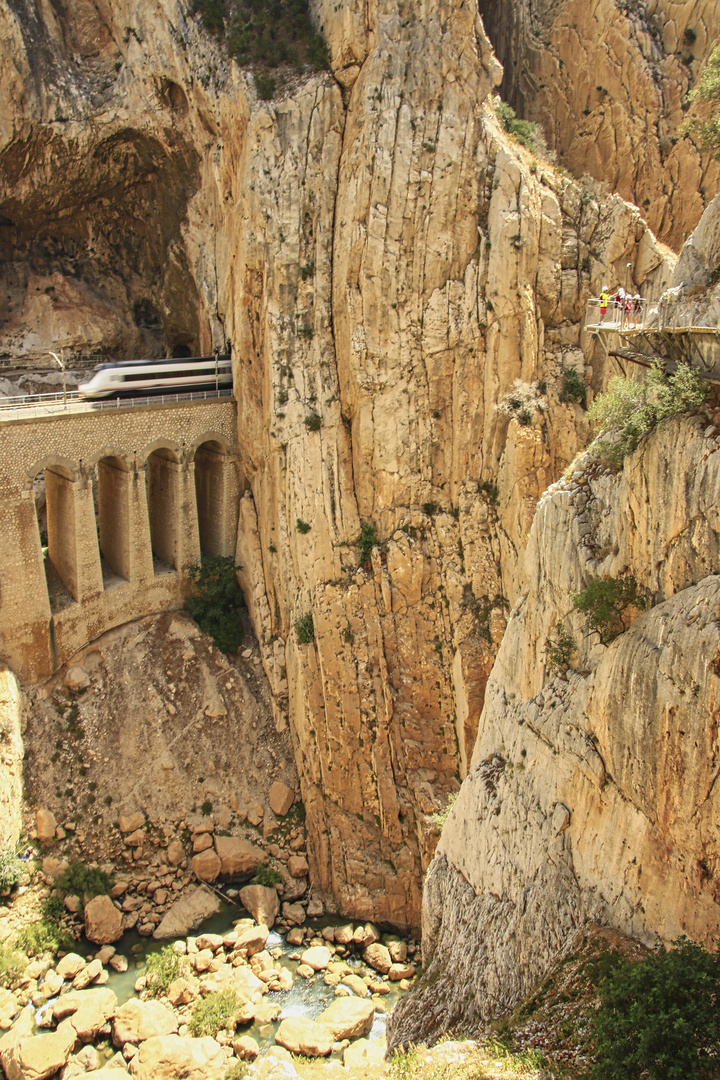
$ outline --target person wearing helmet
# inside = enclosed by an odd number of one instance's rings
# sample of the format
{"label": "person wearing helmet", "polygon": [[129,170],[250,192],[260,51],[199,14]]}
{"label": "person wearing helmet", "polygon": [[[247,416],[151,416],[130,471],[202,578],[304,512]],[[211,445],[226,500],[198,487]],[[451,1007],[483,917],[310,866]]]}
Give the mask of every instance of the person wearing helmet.
{"label": "person wearing helmet", "polygon": [[607,311],[609,296],[609,292],[607,286],[603,286],[600,295],[600,322],[603,322]]}

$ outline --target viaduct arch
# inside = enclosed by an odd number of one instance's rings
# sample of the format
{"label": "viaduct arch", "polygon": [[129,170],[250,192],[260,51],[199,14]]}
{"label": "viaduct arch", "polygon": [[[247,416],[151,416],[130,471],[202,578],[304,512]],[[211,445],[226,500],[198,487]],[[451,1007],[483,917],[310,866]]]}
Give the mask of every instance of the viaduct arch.
{"label": "viaduct arch", "polygon": [[242,484],[237,453],[236,408],[233,398],[122,406],[116,409],[0,421],[0,657],[27,683],[44,679],[85,644],[115,626],[147,614],[182,606],[188,587],[187,569],[208,554],[235,555],[239,500]]}

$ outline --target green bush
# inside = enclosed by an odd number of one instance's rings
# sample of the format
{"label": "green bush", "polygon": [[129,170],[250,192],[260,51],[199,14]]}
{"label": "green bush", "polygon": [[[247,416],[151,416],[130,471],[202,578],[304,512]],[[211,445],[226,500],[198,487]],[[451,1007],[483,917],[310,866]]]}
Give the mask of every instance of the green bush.
{"label": "green bush", "polygon": [[720,156],[720,43],[713,50],[698,84],[689,95],[689,103],[710,102],[710,113],[703,119],[696,117],[689,119],[684,126],[683,133],[697,135],[703,149],[715,156]]}
{"label": "green bush", "polygon": [[616,579],[610,577],[592,580],[585,589],[571,595],[574,606],[580,612],[588,615],[591,628],[599,633],[601,643],[607,645],[627,629],[624,614],[630,606],[643,610],[647,605],[646,600],[639,591],[635,579],[631,574]]}
{"label": "green bush", "polygon": [[545,651],[550,667],[559,671],[565,671],[570,665],[571,659],[577,648],[574,638],[565,628],[559,627],[554,638],[548,638],[545,647]]}
{"label": "green bush", "polygon": [[235,1062],[229,1069],[225,1075],[224,1080],[243,1080],[247,1077],[249,1066],[248,1062]]}
{"label": "green bush", "polygon": [[370,523],[363,523],[358,541],[358,545],[360,556],[360,566],[365,566],[370,560],[372,549],[378,543],[376,529],[374,525]]}
{"label": "green bush", "polygon": [[599,1080],[717,1080],[720,1073],[720,954],[708,952],[697,944],[682,938],[672,950],[650,955],[640,962],[630,962],[614,953],[600,984],[600,1006],[593,1023],[596,1062],[592,1075]]}
{"label": "green bush", "polygon": [[183,970],[179,956],[173,952],[172,944],[165,946],[161,951],[149,954],[146,960],[146,991],[152,997],[164,996],[172,982],[180,976]]}
{"label": "green bush", "polygon": [[305,425],[309,431],[318,431],[322,426],[322,418],[316,413],[314,412],[304,418]]}
{"label": "green bush", "polygon": [[75,895],[82,899],[84,897],[91,898],[98,895],[108,895],[114,886],[114,877],[96,868],[92,869],[86,866],[79,860],[75,858],[56,880],[56,888],[61,891],[63,895]]}
{"label": "green bush", "polygon": [[561,403],[575,402],[585,407],[586,403],[586,387],[584,381],[575,368],[568,368],[563,370],[563,377],[560,398]]}
{"label": "green bush", "polygon": [[297,619],[294,624],[298,640],[302,644],[310,643],[314,638],[314,625],[312,613],[308,612],[303,616]]}
{"label": "green bush", "polygon": [[217,36],[226,38],[229,53],[243,66],[254,65],[261,77],[267,70],[283,65],[292,65],[298,70],[309,67],[316,71],[329,68],[329,55],[324,39],[314,29],[310,17],[308,0],[240,0],[229,9],[226,0],[194,0],[191,13],[199,16],[206,29]]}
{"label": "green bush", "polygon": [[459,792],[450,793],[446,806],[442,810],[434,812],[431,816],[432,823],[439,829],[442,829],[457,799]]}
{"label": "green bush", "polygon": [[496,114],[505,131],[511,135],[515,140],[532,152],[538,152],[542,147],[537,124],[524,120],[518,119],[514,110],[508,103],[497,98],[495,104]]}
{"label": "green bush", "polygon": [[14,942],[15,946],[30,957],[46,953],[56,953],[62,950],[68,950],[74,947],[75,942],[64,926],[43,918],[36,922],[25,926],[17,935]]}
{"label": "green bush", "polygon": [[253,884],[257,884],[266,887],[271,888],[284,881],[282,874],[275,870],[261,864],[258,868],[252,881]]}
{"label": "green bush", "polygon": [[17,952],[8,945],[0,944],[0,987],[11,989],[22,973],[24,969],[24,964],[22,959]]}
{"label": "green bush", "polygon": [[25,864],[18,858],[14,849],[8,849],[0,852],[0,891],[4,891],[16,887],[26,869]]}
{"label": "green bush", "polygon": [[253,74],[256,89],[258,96],[261,100],[272,100],[276,90],[276,79],[266,71],[255,71]]}
{"label": "green bush", "polygon": [[188,574],[199,595],[186,599],[186,607],[202,631],[212,637],[213,643],[222,653],[235,653],[239,648],[244,637],[240,612],[244,602],[242,592],[238,584],[236,574],[242,568],[235,565],[233,557],[227,556],[203,556],[201,564],[189,567]]}
{"label": "green bush", "polygon": [[203,1000],[198,1002],[193,1009],[188,1026],[192,1037],[216,1036],[221,1029],[234,1027],[234,1018],[239,1011],[242,1003],[234,991],[227,990],[210,994]]}
{"label": "green bush", "polygon": [[299,533],[303,535],[307,534],[311,529],[311,525],[303,520],[297,517],[296,522],[296,528]]}
{"label": "green bush", "polygon": [[590,446],[593,454],[615,468],[620,468],[626,455],[636,449],[642,437],[664,420],[699,409],[708,396],[708,387],[689,365],[679,364],[675,373],[669,375],[656,363],[642,382],[616,375],[610,380],[607,392],[598,396],[591,405],[588,415],[599,435],[613,435],[612,442],[599,438]]}

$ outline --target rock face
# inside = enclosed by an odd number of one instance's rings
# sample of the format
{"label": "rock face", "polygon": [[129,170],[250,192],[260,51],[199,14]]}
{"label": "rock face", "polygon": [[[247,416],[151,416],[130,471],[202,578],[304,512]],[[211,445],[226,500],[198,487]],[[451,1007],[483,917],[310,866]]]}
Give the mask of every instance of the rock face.
{"label": "rock face", "polygon": [[[469,774],[447,822],[425,885],[423,908],[423,959],[427,972],[396,1009],[390,1024],[389,1045],[427,1037],[448,1025],[486,1020],[498,1007],[509,1008],[528,991],[575,928],[593,919],[650,943],[658,936],[667,944],[683,934],[710,945],[720,929],[720,891],[716,877],[720,848],[716,827],[720,796],[715,783],[716,731],[709,719],[719,690],[720,525],[715,509],[720,477],[720,439],[705,418],[692,417],[666,424],[644,441],[617,477],[585,462],[541,499],[529,544],[525,587],[514,609],[489,682],[485,708]],[[652,605],[606,647],[574,608],[569,596],[595,578],[632,573]],[[570,670],[557,673],[549,667],[544,643],[563,625],[578,644]]]}
{"label": "rock face", "polygon": [[[13,57],[0,86],[0,214],[13,222],[7,314],[0,347],[29,363],[52,347],[118,356],[232,345],[243,497],[236,558],[267,681],[227,691],[225,662],[168,615],[142,641],[136,627],[117,632],[103,657],[114,674],[95,697],[99,756],[139,775],[131,808],[203,802],[208,793],[187,787],[199,761],[213,761],[212,797],[228,803],[237,778],[254,774],[253,757],[236,735],[238,713],[264,724],[291,788],[290,736],[306,815],[310,877],[316,895],[353,917],[416,927],[420,917],[420,881],[438,838],[432,818],[468,770],[491,664],[503,633],[537,499],[584,443],[587,425],[581,405],[561,400],[564,369],[575,368],[591,392],[601,386],[607,357],[579,328],[587,296],[630,275],[633,287],[655,297],[668,284],[673,265],[636,210],[617,197],[599,201],[542,165],[502,134],[486,101],[501,76],[473,0],[440,0],[415,6],[408,17],[397,0],[337,5],[315,0],[312,9],[328,40],[334,73],[309,75],[271,103],[258,101],[251,81],[173,0],[124,0],[101,12],[71,0],[60,25],[49,7],[40,17],[22,0],[5,14],[5,47]],[[39,705],[28,772],[38,786],[53,774]],[[101,720],[127,707],[131,695],[132,740]],[[188,693],[171,690],[166,670],[182,670]],[[116,252],[127,219],[136,223],[126,254]],[[76,661],[87,672],[92,646]],[[514,408],[518,391],[530,404]]]}
{"label": "rock face", "polygon": [[720,166],[700,151],[692,139],[681,135],[687,114],[682,105],[720,34],[720,12],[713,0],[702,0],[689,6],[673,0],[654,0],[638,6],[617,5],[613,0],[556,0],[538,5],[532,0],[478,0],[485,27],[505,68],[501,91],[521,115],[540,124],[549,146],[557,151],[559,162],[580,178],[587,174],[645,209],[650,227],[677,250],[697,223],[705,205],[719,190]]}
{"label": "rock face", "polygon": [[21,810],[23,746],[21,728],[23,697],[16,679],[12,672],[0,664],[0,741],[4,750],[0,759],[0,849],[5,850],[16,845],[22,826]]}

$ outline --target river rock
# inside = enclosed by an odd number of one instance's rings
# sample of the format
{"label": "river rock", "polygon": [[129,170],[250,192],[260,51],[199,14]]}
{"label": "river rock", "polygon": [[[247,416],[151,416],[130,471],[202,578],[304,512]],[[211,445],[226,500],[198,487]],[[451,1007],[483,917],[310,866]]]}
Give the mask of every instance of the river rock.
{"label": "river rock", "polygon": [[307,906],[307,914],[309,918],[319,918],[323,916],[324,912],[324,907],[323,902],[319,899],[309,899]]}
{"label": "river rock", "polygon": [[306,911],[300,903],[292,904],[285,902],[282,906],[282,917],[288,922],[293,925],[303,925],[306,920]]}
{"label": "river rock", "polygon": [[250,873],[254,871],[258,865],[266,861],[267,857],[261,849],[249,841],[235,837],[215,836],[214,841],[217,854],[221,861],[220,873],[227,876]]}
{"label": "river rock", "polygon": [[252,916],[256,923],[265,925],[271,930],[279,911],[279,902],[276,890],[260,885],[248,885],[240,890],[239,897],[241,903]]}
{"label": "river rock", "polygon": [[264,949],[269,935],[269,929],[266,925],[262,925],[250,927],[238,934],[235,945],[236,948],[246,950],[249,958],[260,952]]}
{"label": "river rock", "polygon": [[334,928],[334,939],[337,944],[346,945],[350,944],[354,939],[354,929],[351,923],[346,925],[340,926]]}
{"label": "river rock", "polygon": [[333,1044],[333,1037],[329,1029],[314,1021],[300,1017],[290,1017],[282,1021],[275,1035],[275,1042],[294,1053],[312,1057],[325,1056],[331,1053]]}
{"label": "river rock", "polygon": [[164,1036],[176,1033],[178,1029],[178,1021],[173,1011],[158,1001],[142,1001],[138,999],[130,999],[117,1010],[113,1023],[113,1041],[116,1047],[123,1047],[127,1042],[136,1045],[151,1038]]}
{"label": "river rock", "polygon": [[391,956],[387,947],[378,942],[374,942],[367,947],[363,955],[367,964],[382,974],[387,974],[392,964]]}
{"label": "river rock", "polygon": [[103,970],[102,964],[98,959],[94,959],[80,971],[73,981],[73,988],[78,991],[83,990],[89,986],[102,974]]}
{"label": "river rock", "polygon": [[128,960],[123,954],[114,954],[109,961],[109,965],[116,973],[125,973],[128,969]]}
{"label": "river rock", "polygon": [[408,954],[407,945],[403,940],[395,939],[386,941],[386,945],[390,954],[391,958],[394,963],[405,963]]}
{"label": "river rock", "polygon": [[259,1045],[255,1039],[248,1035],[244,1035],[234,1040],[232,1044],[234,1052],[240,1060],[253,1061],[258,1056],[260,1049]]}
{"label": "river rock", "polygon": [[287,943],[292,946],[298,946],[302,944],[304,939],[304,931],[298,927],[293,927],[288,933],[286,937]]}
{"label": "river rock", "polygon": [[415,969],[412,965],[399,963],[393,963],[390,967],[388,973],[390,980],[394,982],[398,982],[404,979],[410,979],[414,977],[415,973]]}
{"label": "river rock", "polygon": [[138,1080],[223,1080],[227,1071],[226,1059],[222,1048],[212,1037],[196,1038],[185,1038],[173,1034],[151,1038],[140,1044],[138,1052],[132,1059],[129,1066],[129,1073]]}
{"label": "river rock", "polygon": [[7,1063],[10,1053],[15,1046],[24,1039],[29,1037],[34,1033],[35,1027],[33,1009],[24,1009],[11,1028],[0,1039],[0,1066],[7,1071]]}
{"label": "river rock", "polygon": [[101,945],[111,943],[119,939],[123,932],[122,914],[115,906],[109,896],[101,895],[92,898],[85,906],[84,916],[85,920],[85,933],[88,940]]}
{"label": "river rock", "polygon": [[86,962],[84,958],[78,954],[73,953],[69,953],[57,963],[55,970],[63,979],[72,979],[86,966]]}
{"label": "river rock", "polygon": [[198,854],[212,847],[213,845],[213,836],[209,833],[201,833],[193,836],[192,849],[194,854]]}
{"label": "river rock", "polygon": [[36,824],[37,838],[40,842],[45,843],[53,841],[55,838],[57,823],[54,815],[50,810],[41,808],[37,810],[36,817]]}
{"label": "river rock", "polygon": [[210,890],[200,885],[174,902],[166,913],[154,932],[153,937],[159,940],[168,938],[185,937],[189,932],[197,927],[206,919],[219,912],[220,908],[220,902],[217,896]]}
{"label": "river rock", "polygon": [[269,798],[269,805],[274,814],[278,816],[284,816],[290,809],[293,804],[295,797],[295,793],[293,789],[281,781],[275,781],[270,789]]}
{"label": "river rock", "polygon": [[90,1042],[95,1038],[100,1030],[114,1015],[117,1008],[117,998],[112,989],[102,987],[83,990],[72,990],[58,998],[53,1007],[53,1016],[56,1021],[68,1020],[80,1040],[84,1042]]}
{"label": "river rock", "polygon": [[319,1015],[317,1022],[330,1030],[336,1040],[361,1037],[368,1034],[373,1024],[375,1009],[373,1002],[353,997],[337,999]]}
{"label": "river rock", "polygon": [[193,986],[188,980],[183,977],[179,977],[169,985],[167,993],[167,998],[173,1006],[178,1006],[188,1004],[194,1000],[196,996],[196,992]]}
{"label": "river rock", "polygon": [[301,963],[309,966],[315,971],[325,970],[332,959],[332,955],[329,949],[325,946],[313,946],[303,952],[301,958]]}
{"label": "river rock", "polygon": [[221,860],[213,849],[211,848],[194,856],[191,861],[192,870],[196,877],[202,881],[213,881],[218,877],[221,867]]}
{"label": "river rock", "polygon": [[2,1057],[2,1064],[8,1080],[46,1080],[66,1064],[76,1042],[76,1033],[69,1021],[63,1021],[55,1032],[22,1038]]}
{"label": "river rock", "polygon": [[365,998],[369,996],[370,992],[368,987],[361,977],[355,974],[350,974],[342,977],[342,984],[350,988],[357,997],[361,998]]}

